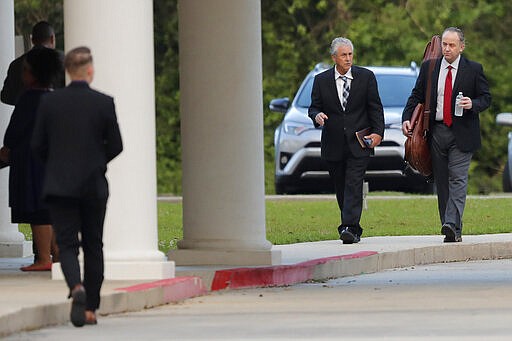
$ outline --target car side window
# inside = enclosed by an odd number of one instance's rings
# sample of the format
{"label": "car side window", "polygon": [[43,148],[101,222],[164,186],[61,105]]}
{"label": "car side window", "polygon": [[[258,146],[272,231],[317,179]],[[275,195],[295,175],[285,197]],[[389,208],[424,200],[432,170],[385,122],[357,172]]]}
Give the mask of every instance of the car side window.
{"label": "car side window", "polygon": [[298,96],[297,102],[297,106],[300,107],[305,108],[309,108],[309,107],[311,103],[311,95],[314,78],[315,77],[309,77],[306,81],[300,92]]}
{"label": "car side window", "polygon": [[376,75],[380,98],[381,96],[381,101],[384,107],[403,107],[407,102],[409,96],[414,86],[416,81],[416,77],[399,75],[387,75]]}

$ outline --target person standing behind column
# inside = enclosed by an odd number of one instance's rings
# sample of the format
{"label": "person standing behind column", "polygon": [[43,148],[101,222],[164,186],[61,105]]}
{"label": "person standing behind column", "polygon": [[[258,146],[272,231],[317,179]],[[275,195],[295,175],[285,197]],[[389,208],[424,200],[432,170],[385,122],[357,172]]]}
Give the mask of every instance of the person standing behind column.
{"label": "person standing behind column", "polygon": [[[32,142],[32,147],[45,163],[45,178],[43,186],[43,199],[47,204],[53,221],[60,253],[61,266],[72,300],[70,316],[71,321],[76,327],[96,323],[95,312],[100,303],[100,291],[104,276],[103,245],[103,228],[107,199],[109,194],[107,180],[105,176],[108,162],[121,153],[123,146],[117,120],[113,98],[90,88],[94,73],[93,61],[90,49],[86,47],[77,47],[66,54],[64,64],[71,80],[67,87],[55,91],[44,98],[41,102]],[[84,255],[84,274],[82,282],[78,257],[80,244]]]}
{"label": "person standing behind column", "polygon": [[[40,21],[33,26],[31,36],[33,48],[10,63],[5,81],[2,89],[0,93],[0,98],[3,103],[11,105],[15,105],[18,100],[27,88],[23,81],[24,62],[27,56],[31,51],[43,48],[55,49],[56,43],[54,30],[48,22],[44,21]],[[59,88],[65,85],[64,67],[58,70],[57,75],[48,86],[51,88]],[[40,264],[37,246],[37,241],[34,240],[33,246],[34,260],[34,264]],[[64,57],[62,51],[57,51],[62,65]]]}
{"label": "person standing behind column", "polygon": [[16,223],[25,223],[31,225],[35,257],[32,265],[22,267],[21,271],[51,271],[52,262],[58,262],[58,251],[54,241],[52,228],[49,213],[40,200],[44,173],[43,166],[38,158],[33,155],[30,148],[30,144],[39,104],[42,97],[51,91],[52,82],[62,68],[62,63],[59,55],[55,50],[42,47],[29,51],[24,60],[23,80],[27,89],[18,100],[5,133],[4,140],[4,145],[0,150],[0,159],[10,164],[9,181],[9,205],[11,209],[11,222]]}
{"label": "person standing behind column", "polygon": [[[407,137],[412,135],[410,120],[415,107],[426,100],[430,101],[430,130],[428,139],[432,157],[433,173],[437,190],[438,208],[441,224],[441,232],[445,237],[443,242],[462,242],[463,215],[467,192],[469,166],[474,152],[480,148],[481,142],[479,119],[479,113],[490,107],[491,99],[488,83],[481,64],[467,59],[461,55],[465,47],[464,33],[459,28],[451,27],[445,29],[442,35],[442,49],[443,57],[422,64],[419,76],[406,105],[402,117],[402,131]],[[432,79],[431,98],[425,99],[426,87],[430,63],[435,63]],[[463,95],[460,105],[463,109],[462,116],[454,115],[456,96],[461,91]]]}
{"label": "person standing behind column", "polygon": [[[331,56],[335,66],[315,76],[308,115],[313,120],[315,127],[322,127],[321,148],[321,158],[328,162],[330,176],[334,183],[338,205],[341,212],[341,224],[337,229],[344,244],[359,243],[363,230],[360,225],[363,200],[363,180],[373,148],[381,143],[384,132],[384,120],[383,109],[378,90],[375,76],[370,70],[352,65],[353,59],[353,44],[348,38],[338,37],[331,42]],[[355,133],[369,127],[371,132],[364,138],[372,140],[367,148],[363,148],[357,140]]]}
{"label": "person standing behind column", "polygon": [[[27,52],[10,63],[3,87],[0,93],[0,97],[2,102],[9,105],[15,105],[17,101],[26,88],[25,87],[22,80],[23,66],[24,59],[26,58]],[[41,21],[32,27],[31,39],[33,46],[31,50],[43,47],[54,49],[56,48],[55,33],[53,28],[47,21]],[[64,69],[60,69],[57,77],[56,77],[51,84],[53,88],[59,88],[65,85]],[[58,51],[62,62],[63,56],[62,52]]]}

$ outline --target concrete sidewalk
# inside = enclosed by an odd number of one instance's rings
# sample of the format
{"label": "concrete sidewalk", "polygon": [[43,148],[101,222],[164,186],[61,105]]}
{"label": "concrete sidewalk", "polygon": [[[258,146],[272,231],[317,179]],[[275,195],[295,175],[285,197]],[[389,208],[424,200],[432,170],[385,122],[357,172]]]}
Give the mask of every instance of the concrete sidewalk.
{"label": "concrete sidewalk", "polygon": [[[386,269],[443,262],[505,258],[512,258],[512,234],[496,234],[492,235],[463,236],[463,242],[455,244],[443,244],[443,236],[370,237],[362,239],[361,243],[350,245],[343,245],[340,240],[273,246],[282,252],[282,265],[275,266],[238,268],[231,266],[201,266],[176,267],[176,278],[157,281],[105,281],[102,291],[102,302],[98,315],[105,315],[140,310],[205,294],[213,290],[231,289],[295,284],[301,282],[376,272]],[[33,273],[25,273],[18,270],[20,266],[31,264],[32,258],[0,259],[0,337],[23,330],[37,329],[45,326],[68,323],[69,317],[70,301],[66,299],[67,289],[64,282],[51,280],[49,272]]]}

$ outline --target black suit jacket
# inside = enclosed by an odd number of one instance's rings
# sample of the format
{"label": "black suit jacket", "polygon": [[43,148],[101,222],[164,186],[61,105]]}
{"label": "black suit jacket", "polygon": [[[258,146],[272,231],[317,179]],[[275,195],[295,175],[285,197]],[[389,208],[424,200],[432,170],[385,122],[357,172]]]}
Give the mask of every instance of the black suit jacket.
{"label": "black suit jacket", "polygon": [[[346,111],[342,107],[338,95],[334,76],[335,72],[333,67],[315,76],[311,95],[312,101],[308,113],[317,128],[318,127],[314,117],[321,112],[325,113],[328,117],[322,129],[321,148],[321,157],[328,161],[340,161],[343,157],[344,148],[348,147],[355,157],[370,156],[371,150],[367,148],[363,149],[356,138],[355,132],[371,126],[372,132],[384,137],[384,120],[383,109],[379,94],[375,75],[370,70],[352,65],[352,81]],[[345,147],[345,137],[349,145]]]}
{"label": "black suit jacket", "polygon": [[[1,101],[6,104],[15,105],[20,97],[26,89],[22,79],[24,61],[27,53],[25,53],[14,60],[10,63],[3,87],[0,93]],[[52,85],[53,88],[60,88],[65,86],[65,78],[64,67],[58,74]],[[64,54],[58,50],[62,63],[64,59]],[[37,45],[32,48],[34,49],[41,48],[41,46]]]}
{"label": "black suit jacket", "polygon": [[[487,80],[483,72],[483,68],[481,64],[471,61],[461,56],[453,88],[451,101],[452,113],[454,112],[455,104],[455,98],[460,91],[464,96],[472,98],[472,109],[463,111],[463,116],[459,117],[452,115],[452,130],[455,137],[456,144],[459,149],[464,152],[473,152],[481,147],[481,142],[479,118],[479,113],[490,107],[491,97]],[[402,121],[410,120],[415,107],[419,103],[424,103],[427,84],[428,67],[432,61],[436,63],[432,74],[430,104],[430,125],[433,126],[436,115],[437,100],[438,94],[437,87],[442,58],[423,63],[421,67],[419,77],[404,109],[402,117]]]}
{"label": "black suit jacket", "polygon": [[56,197],[78,198],[87,197],[108,198],[108,186],[105,174],[108,162],[120,153],[123,147],[117,120],[113,98],[91,89],[86,82],[72,82],[68,87],[57,90],[44,96],[41,101],[38,112],[38,117],[34,130],[31,146],[35,153],[40,156],[45,164],[45,176],[43,188],[43,198]]}
{"label": "black suit jacket", "polygon": [[25,57],[25,53],[11,62],[9,66],[6,78],[5,78],[3,87],[0,93],[1,95],[1,101],[6,104],[15,105],[18,99],[25,90],[24,85],[22,80],[23,64]]}

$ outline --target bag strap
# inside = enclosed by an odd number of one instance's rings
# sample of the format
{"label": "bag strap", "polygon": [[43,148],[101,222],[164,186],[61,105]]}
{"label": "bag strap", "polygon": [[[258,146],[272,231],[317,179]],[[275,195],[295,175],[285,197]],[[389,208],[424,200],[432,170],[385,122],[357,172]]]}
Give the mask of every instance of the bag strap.
{"label": "bag strap", "polygon": [[437,60],[433,59],[431,60],[430,60],[428,76],[427,77],[427,86],[425,96],[425,101],[423,119],[423,128],[425,132],[425,133],[429,130],[430,108],[431,87],[432,73]]}
{"label": "bag strap", "polygon": [[423,118],[423,123],[424,135],[428,132],[429,128],[430,118],[430,104],[432,77],[433,70],[438,58],[442,55],[441,40],[439,35],[434,35],[431,40],[427,45],[425,49],[424,56],[424,61],[429,61],[429,69],[427,77],[427,84],[425,96]]}

